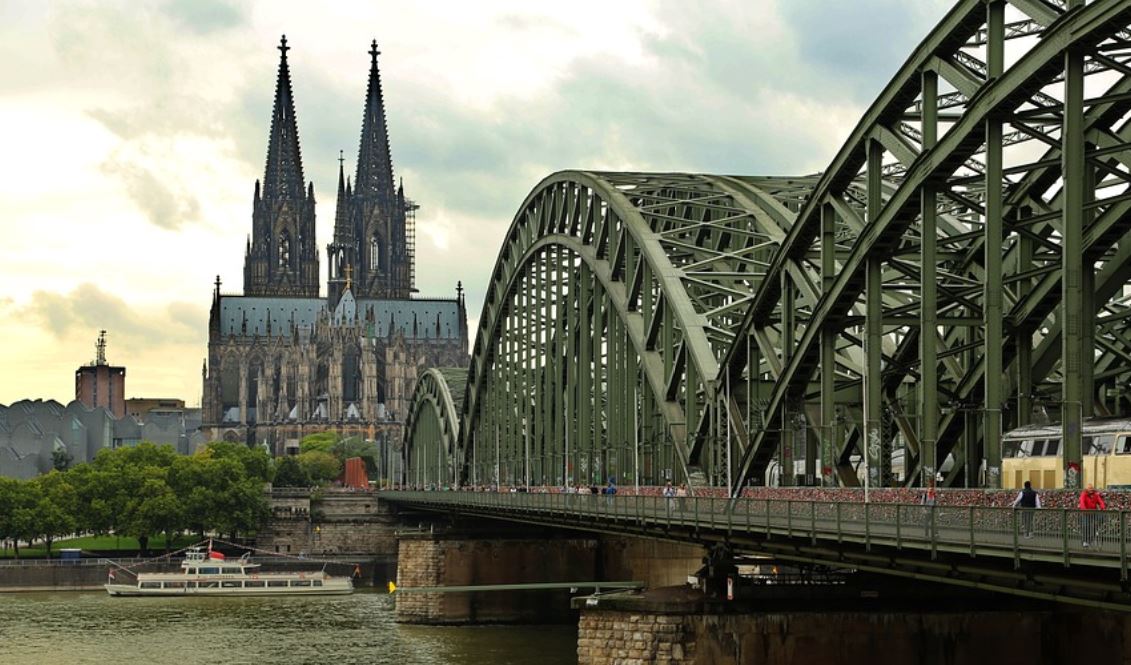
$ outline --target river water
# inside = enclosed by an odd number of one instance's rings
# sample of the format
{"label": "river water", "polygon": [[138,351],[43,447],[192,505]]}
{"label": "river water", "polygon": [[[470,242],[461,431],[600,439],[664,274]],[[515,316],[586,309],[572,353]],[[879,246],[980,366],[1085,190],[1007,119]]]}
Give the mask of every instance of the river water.
{"label": "river water", "polygon": [[112,598],[104,593],[0,593],[0,664],[74,663],[169,663],[175,665],[209,665],[291,663],[450,665],[563,665],[576,663],[576,629],[571,626],[444,627],[399,625],[394,622],[393,598],[385,593],[363,591],[347,596],[256,598]]}

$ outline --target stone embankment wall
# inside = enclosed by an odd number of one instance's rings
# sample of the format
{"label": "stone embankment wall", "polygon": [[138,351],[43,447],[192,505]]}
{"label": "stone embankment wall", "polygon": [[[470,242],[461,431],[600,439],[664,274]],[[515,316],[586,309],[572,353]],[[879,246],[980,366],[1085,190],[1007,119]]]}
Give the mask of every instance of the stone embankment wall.
{"label": "stone embankment wall", "polygon": [[711,665],[820,663],[824,665],[876,664],[969,665],[1092,663],[1124,663],[1131,647],[1131,617],[1121,614],[1083,611],[898,613],[892,612],[805,612],[721,615],[717,614],[663,614],[583,609],[579,624],[578,665]]}
{"label": "stone embankment wall", "polygon": [[396,534],[396,519],[387,505],[379,501],[375,492],[320,490],[312,493],[306,490],[275,490],[270,497],[271,516],[258,534],[257,547],[266,551],[292,555],[303,553],[310,555],[353,554],[394,557],[397,553]]}
{"label": "stone embankment wall", "polygon": [[101,565],[82,565],[54,563],[43,561],[30,561],[26,563],[6,562],[0,569],[0,592],[53,590],[70,591],[101,590],[107,581],[108,566]]}

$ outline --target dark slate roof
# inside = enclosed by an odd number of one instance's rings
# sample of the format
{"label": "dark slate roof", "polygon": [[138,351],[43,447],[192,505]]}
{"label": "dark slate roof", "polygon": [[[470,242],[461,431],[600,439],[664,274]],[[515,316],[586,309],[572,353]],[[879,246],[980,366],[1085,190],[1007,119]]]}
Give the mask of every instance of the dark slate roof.
{"label": "dark slate roof", "polygon": [[297,326],[312,326],[320,313],[326,308],[326,300],[318,298],[252,297],[240,296],[221,296],[220,311],[220,335],[242,335],[244,317],[246,313],[247,326],[246,330],[248,335],[266,335],[268,316],[270,319],[272,336],[290,336],[291,317]]}
{"label": "dark slate roof", "polygon": [[[401,332],[406,338],[443,339],[458,339],[460,335],[460,314],[458,300],[384,300],[362,299],[357,301],[358,315],[363,321],[370,306],[374,308],[375,335],[379,337],[388,336],[392,324],[394,333]],[[414,334],[414,320],[416,324],[416,331]],[[437,322],[440,326],[437,334]]]}
{"label": "dark slate roof", "polygon": [[[390,331],[402,333],[407,338],[438,339],[459,339],[461,326],[459,303],[455,300],[395,300],[361,299],[352,302],[352,294],[347,293],[334,314],[334,322],[347,324],[355,320],[365,320],[371,308],[374,314],[374,336],[389,337]],[[290,336],[292,316],[296,326],[310,328],[327,306],[327,300],[318,298],[252,297],[246,296],[221,296],[220,311],[220,333],[225,336],[242,334],[244,320],[246,315],[247,335],[267,335],[267,322],[269,316],[272,336]]]}

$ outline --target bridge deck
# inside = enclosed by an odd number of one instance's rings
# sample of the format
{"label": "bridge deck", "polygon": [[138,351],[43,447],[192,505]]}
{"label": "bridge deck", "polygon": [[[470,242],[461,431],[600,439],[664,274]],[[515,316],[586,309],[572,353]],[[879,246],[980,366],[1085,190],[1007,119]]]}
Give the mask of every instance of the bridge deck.
{"label": "bridge deck", "polygon": [[872,561],[877,571],[926,579],[947,578],[953,582],[1033,596],[1131,609],[1131,596],[1127,595],[1129,511],[1088,512],[1064,509],[1027,511],[985,506],[939,506],[759,499],[679,498],[564,494],[382,491],[382,499],[419,508],[555,526],[702,543],[727,541],[739,548],[863,569]]}

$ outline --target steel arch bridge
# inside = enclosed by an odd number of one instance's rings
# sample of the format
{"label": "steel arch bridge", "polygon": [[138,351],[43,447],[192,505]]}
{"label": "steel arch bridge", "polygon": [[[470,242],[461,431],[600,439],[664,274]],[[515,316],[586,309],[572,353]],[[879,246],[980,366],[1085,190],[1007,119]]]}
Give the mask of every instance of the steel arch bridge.
{"label": "steel arch bridge", "polygon": [[427,482],[527,484],[660,483],[666,480],[727,487],[733,495],[750,482],[858,484],[860,459],[870,455],[867,477],[874,485],[915,484],[941,473],[948,484],[1001,486],[1001,431],[1029,422],[1035,411],[1062,422],[1066,468],[1081,461],[1081,420],[1088,415],[1131,415],[1131,36],[1131,0],[1049,2],[1045,0],[962,0],[942,19],[878,96],[825,171],[808,177],[760,177],[567,171],[550,175],[529,194],[512,221],[487,289],[461,405],[428,397],[436,390],[423,381],[416,396],[441,410],[427,416],[447,425],[441,442],[410,415],[405,455],[446,450],[446,475]]}

